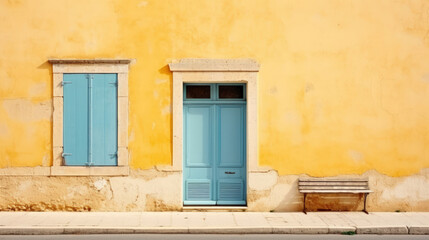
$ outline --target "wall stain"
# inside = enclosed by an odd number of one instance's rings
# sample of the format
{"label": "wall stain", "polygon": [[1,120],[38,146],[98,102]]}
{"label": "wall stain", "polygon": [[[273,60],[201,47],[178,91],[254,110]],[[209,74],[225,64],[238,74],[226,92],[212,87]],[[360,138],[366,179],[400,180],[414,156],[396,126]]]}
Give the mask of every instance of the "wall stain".
{"label": "wall stain", "polygon": [[8,115],[11,119],[23,122],[27,122],[47,120],[50,121],[52,117],[53,108],[52,105],[52,100],[48,100],[34,103],[33,101],[26,99],[4,99],[2,104]]}

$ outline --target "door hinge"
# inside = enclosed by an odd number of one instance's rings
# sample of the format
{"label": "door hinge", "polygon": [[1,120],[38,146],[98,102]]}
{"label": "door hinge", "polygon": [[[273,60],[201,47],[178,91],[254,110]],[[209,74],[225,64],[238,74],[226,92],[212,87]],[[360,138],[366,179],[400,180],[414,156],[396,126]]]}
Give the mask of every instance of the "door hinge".
{"label": "door hinge", "polygon": [[109,156],[113,157],[117,157],[118,155],[118,153],[116,151],[115,153],[109,154]]}
{"label": "door hinge", "polygon": [[63,86],[66,84],[70,84],[73,82],[69,81],[62,81],[61,84]]}
{"label": "door hinge", "polygon": [[73,155],[71,154],[73,153],[62,153],[62,157],[69,156]]}

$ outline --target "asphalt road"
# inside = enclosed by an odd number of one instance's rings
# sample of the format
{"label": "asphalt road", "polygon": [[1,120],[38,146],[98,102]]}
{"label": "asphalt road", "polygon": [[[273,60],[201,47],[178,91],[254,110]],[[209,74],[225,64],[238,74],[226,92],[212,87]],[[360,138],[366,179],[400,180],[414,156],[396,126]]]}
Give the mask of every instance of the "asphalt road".
{"label": "asphalt road", "polygon": [[111,234],[107,235],[19,235],[15,236],[9,235],[0,235],[0,240],[53,240],[66,239],[105,240],[200,240],[198,239],[207,240],[287,240],[291,239],[295,240],[310,240],[314,239],[325,240],[340,240],[344,239],[351,240],[400,240],[404,239],[419,240],[429,240],[429,235],[355,235],[351,236],[345,235],[287,235],[266,234],[260,235],[256,234],[248,235],[224,235],[210,234],[206,235],[190,234],[138,234],[116,235]]}

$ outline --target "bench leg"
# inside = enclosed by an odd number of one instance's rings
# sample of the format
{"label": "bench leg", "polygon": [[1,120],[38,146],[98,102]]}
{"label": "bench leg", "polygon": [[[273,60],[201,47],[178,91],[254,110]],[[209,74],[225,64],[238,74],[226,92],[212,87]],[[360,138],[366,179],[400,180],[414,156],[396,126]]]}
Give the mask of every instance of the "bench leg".
{"label": "bench leg", "polygon": [[304,197],[303,210],[304,214],[307,214],[306,209],[306,199],[307,193],[304,193]]}
{"label": "bench leg", "polygon": [[368,193],[365,193],[364,200],[364,206],[363,213],[364,211],[367,215],[368,213],[368,211],[366,209],[366,204]]}

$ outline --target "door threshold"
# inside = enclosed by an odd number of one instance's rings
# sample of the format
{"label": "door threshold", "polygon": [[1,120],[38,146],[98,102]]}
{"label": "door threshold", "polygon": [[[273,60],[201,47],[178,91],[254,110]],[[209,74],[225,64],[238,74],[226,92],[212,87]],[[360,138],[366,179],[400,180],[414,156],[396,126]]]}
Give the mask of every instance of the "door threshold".
{"label": "door threshold", "polygon": [[247,210],[247,206],[183,206],[182,210],[186,212],[187,211],[206,212],[243,212]]}

